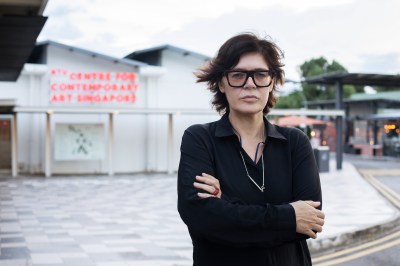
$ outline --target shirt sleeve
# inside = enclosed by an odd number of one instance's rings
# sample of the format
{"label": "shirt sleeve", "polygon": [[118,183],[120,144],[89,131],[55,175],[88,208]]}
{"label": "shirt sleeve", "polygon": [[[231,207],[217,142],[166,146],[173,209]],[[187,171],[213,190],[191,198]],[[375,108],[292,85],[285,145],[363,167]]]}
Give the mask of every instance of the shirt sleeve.
{"label": "shirt sleeve", "polygon": [[200,199],[197,195],[198,190],[193,187],[196,175],[200,175],[204,172],[213,175],[215,171],[213,165],[213,156],[211,150],[211,141],[207,141],[207,137],[197,133],[193,130],[186,130],[182,138],[181,151],[181,156],[178,173],[178,210],[182,219],[188,227],[191,234],[224,244],[235,246],[251,246],[274,247],[290,241],[297,240],[295,216],[294,209],[290,204],[274,205],[270,204],[260,205],[247,205],[237,202],[230,202],[226,196],[221,199],[216,198]]}
{"label": "shirt sleeve", "polygon": [[307,136],[302,132],[298,131],[295,137],[294,142],[295,143],[292,156],[293,182],[293,197],[292,201],[303,200],[310,200],[317,201],[321,202],[319,209],[322,209],[322,196],[319,173],[314,154],[312,149],[311,144]]}

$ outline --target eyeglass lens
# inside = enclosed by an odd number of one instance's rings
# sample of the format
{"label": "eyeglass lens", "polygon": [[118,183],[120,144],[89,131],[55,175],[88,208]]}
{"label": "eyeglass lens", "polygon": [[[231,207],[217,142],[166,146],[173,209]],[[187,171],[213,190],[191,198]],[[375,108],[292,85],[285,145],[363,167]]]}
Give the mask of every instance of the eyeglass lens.
{"label": "eyeglass lens", "polygon": [[251,77],[254,83],[257,87],[266,87],[270,85],[272,81],[272,77],[268,71],[229,71],[231,72],[227,72],[227,77],[229,85],[233,87],[243,87],[246,83],[249,77]]}

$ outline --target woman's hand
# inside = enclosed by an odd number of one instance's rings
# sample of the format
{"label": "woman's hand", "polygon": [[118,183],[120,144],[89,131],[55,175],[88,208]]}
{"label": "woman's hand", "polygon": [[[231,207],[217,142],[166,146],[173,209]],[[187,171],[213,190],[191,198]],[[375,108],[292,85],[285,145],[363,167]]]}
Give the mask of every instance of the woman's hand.
{"label": "woman's hand", "polygon": [[315,208],[319,207],[321,202],[307,201],[295,201],[297,202],[290,203],[293,207],[295,211],[296,219],[296,232],[307,235],[314,239],[317,237],[316,232],[321,232],[323,227],[324,223],[325,214],[321,211]]}
{"label": "woman's hand", "polygon": [[201,173],[203,174],[200,176],[196,176],[196,181],[198,181],[193,183],[194,187],[202,190],[206,192],[207,193],[199,192],[198,195],[201,199],[202,198],[214,197],[221,198],[222,192],[220,188],[220,185],[219,180],[212,176],[205,173]]}

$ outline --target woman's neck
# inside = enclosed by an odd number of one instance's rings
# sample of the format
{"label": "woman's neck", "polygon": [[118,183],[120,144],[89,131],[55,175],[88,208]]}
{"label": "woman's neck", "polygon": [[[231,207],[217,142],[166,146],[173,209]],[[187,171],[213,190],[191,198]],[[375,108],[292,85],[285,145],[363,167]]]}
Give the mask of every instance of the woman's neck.
{"label": "woman's neck", "polygon": [[237,132],[241,138],[257,140],[264,140],[265,136],[265,128],[263,118],[263,113],[258,113],[254,115],[241,115],[234,113],[230,112],[229,119],[233,127]]}

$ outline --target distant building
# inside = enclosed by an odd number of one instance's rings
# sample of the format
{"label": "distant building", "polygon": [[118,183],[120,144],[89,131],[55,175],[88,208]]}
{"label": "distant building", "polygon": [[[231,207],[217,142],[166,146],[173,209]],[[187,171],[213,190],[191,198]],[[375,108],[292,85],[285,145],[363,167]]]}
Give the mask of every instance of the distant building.
{"label": "distant building", "polygon": [[[345,152],[379,156],[381,155],[394,156],[400,156],[400,91],[387,91],[373,94],[358,93],[353,95],[348,99],[344,99],[344,108],[346,112],[344,144],[345,146]],[[335,107],[335,100],[325,100],[319,101],[306,102],[310,108],[321,109],[331,109]]]}

